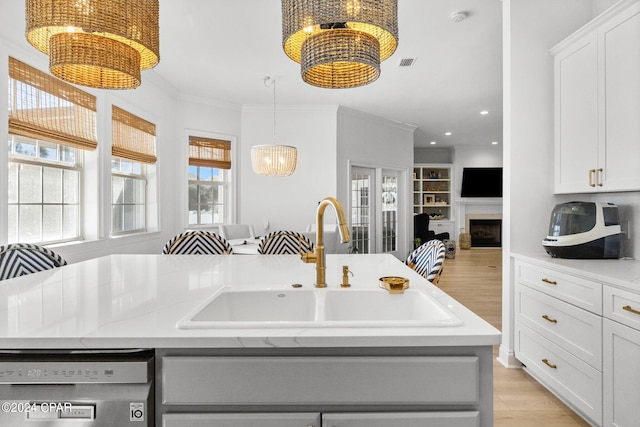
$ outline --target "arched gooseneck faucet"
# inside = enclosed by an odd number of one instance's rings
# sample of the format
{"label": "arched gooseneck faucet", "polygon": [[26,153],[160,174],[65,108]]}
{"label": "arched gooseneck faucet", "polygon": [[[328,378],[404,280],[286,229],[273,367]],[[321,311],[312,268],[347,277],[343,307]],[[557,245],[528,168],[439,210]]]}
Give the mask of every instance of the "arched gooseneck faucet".
{"label": "arched gooseneck faucet", "polygon": [[350,236],[343,210],[340,204],[335,198],[327,197],[320,202],[317,209],[316,218],[316,243],[315,252],[302,254],[301,259],[306,263],[316,263],[316,281],[315,286],[318,288],[324,288],[327,286],[326,281],[326,262],[325,251],[323,241],[323,218],[326,207],[332,205],[337,215],[341,243],[346,243],[350,241]]}

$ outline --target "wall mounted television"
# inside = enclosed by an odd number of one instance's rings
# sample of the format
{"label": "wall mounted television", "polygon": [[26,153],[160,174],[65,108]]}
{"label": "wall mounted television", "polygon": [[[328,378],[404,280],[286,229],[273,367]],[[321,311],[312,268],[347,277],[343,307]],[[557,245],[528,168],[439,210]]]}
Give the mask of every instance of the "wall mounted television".
{"label": "wall mounted television", "polygon": [[502,178],[503,172],[503,167],[473,167],[473,168],[463,168],[462,180],[461,197],[502,197],[502,186],[503,182]]}

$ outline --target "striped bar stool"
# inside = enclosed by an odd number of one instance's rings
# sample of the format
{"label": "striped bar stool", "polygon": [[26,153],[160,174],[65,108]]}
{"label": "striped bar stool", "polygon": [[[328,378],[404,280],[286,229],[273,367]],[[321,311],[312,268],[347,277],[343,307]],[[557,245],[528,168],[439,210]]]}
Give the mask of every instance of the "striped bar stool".
{"label": "striped bar stool", "polygon": [[56,268],[67,264],[67,262],[54,252],[49,249],[33,244],[16,243],[0,247],[0,280],[4,280],[24,275]]}
{"label": "striped bar stool", "polygon": [[405,263],[407,265],[435,285],[437,285],[443,271],[446,249],[442,241],[438,240],[430,240],[420,246],[410,253]]}
{"label": "striped bar stool", "polygon": [[274,231],[261,238],[258,247],[258,253],[261,254],[275,255],[290,254],[299,254],[299,255],[310,252],[313,252],[313,244],[307,237],[300,233],[291,231]]}
{"label": "striped bar stool", "polygon": [[193,255],[197,254],[214,255],[230,255],[232,252],[232,248],[226,239],[211,232],[205,231],[186,231],[175,236],[166,243],[161,254],[170,254],[175,255],[184,254]]}

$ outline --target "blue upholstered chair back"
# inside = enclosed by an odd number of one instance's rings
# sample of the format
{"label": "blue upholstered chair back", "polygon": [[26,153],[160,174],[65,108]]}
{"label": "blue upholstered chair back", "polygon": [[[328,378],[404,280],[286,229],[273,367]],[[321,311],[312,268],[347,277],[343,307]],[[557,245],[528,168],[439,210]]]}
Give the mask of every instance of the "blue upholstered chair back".
{"label": "blue upholstered chair back", "polygon": [[443,270],[446,253],[446,248],[442,241],[438,240],[430,240],[420,246],[410,253],[405,263],[407,265],[413,269],[418,273],[437,286]]}
{"label": "blue upholstered chair back", "polygon": [[47,270],[62,266],[68,263],[54,252],[46,248],[33,244],[16,243],[0,247],[0,280],[4,280],[24,275]]}
{"label": "blue upholstered chair back", "polygon": [[274,231],[261,238],[258,247],[258,253],[261,254],[279,255],[286,254],[302,254],[312,252],[314,247],[310,240],[301,233],[290,231]]}
{"label": "blue upholstered chair back", "polygon": [[221,254],[228,255],[232,253],[232,249],[227,240],[213,233],[206,231],[186,231],[175,236],[166,243],[162,251],[163,254],[198,254],[217,255]]}

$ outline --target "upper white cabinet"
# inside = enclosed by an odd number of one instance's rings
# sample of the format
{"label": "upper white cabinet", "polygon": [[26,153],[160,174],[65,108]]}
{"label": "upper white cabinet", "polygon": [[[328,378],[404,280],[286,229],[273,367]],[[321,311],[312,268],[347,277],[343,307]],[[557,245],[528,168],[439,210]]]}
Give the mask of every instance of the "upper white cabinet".
{"label": "upper white cabinet", "polygon": [[552,49],[555,66],[555,193],[574,193],[626,191],[640,190],[640,170],[637,166],[640,153],[640,56],[640,1],[622,1]]}

